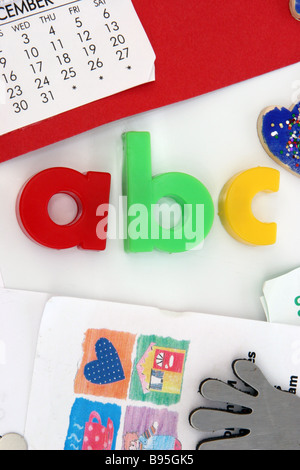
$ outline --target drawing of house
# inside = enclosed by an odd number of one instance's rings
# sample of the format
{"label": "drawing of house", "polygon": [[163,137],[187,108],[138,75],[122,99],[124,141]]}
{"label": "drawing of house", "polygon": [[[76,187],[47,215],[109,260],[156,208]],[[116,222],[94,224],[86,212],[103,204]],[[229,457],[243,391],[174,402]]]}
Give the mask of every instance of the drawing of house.
{"label": "drawing of house", "polygon": [[173,394],[180,394],[183,377],[186,350],[183,350],[157,346],[153,341],[149,346],[137,365],[138,374],[144,393],[149,393],[150,391],[154,391]]}

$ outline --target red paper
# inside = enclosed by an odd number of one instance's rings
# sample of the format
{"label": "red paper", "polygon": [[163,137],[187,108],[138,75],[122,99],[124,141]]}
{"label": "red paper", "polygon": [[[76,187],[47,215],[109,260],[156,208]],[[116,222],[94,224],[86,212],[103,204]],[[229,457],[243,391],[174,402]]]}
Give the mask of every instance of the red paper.
{"label": "red paper", "polygon": [[189,0],[185,2],[181,0],[132,0],[137,12],[156,54],[156,81],[126,91],[67,112],[7,134],[0,137],[0,162],[86,131],[112,121],[184,100],[299,62],[299,47],[297,39],[300,32],[300,25],[290,13],[288,0],[252,0],[248,2],[236,0],[223,1]]}

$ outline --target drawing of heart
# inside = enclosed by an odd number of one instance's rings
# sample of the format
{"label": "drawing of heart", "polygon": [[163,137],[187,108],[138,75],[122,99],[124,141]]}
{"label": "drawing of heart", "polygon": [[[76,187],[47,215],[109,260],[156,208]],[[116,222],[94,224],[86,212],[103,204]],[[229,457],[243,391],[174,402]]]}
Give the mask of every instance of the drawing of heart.
{"label": "drawing of heart", "polygon": [[84,370],[84,376],[91,383],[100,385],[111,384],[125,379],[125,375],[118,352],[112,343],[106,337],[102,337],[95,343],[95,349],[97,360],[95,360],[86,364]]}
{"label": "drawing of heart", "polygon": [[300,103],[296,103],[291,109],[275,107],[266,108],[260,115],[258,121],[258,133],[261,143],[266,151],[273,160],[287,170],[300,177]]}

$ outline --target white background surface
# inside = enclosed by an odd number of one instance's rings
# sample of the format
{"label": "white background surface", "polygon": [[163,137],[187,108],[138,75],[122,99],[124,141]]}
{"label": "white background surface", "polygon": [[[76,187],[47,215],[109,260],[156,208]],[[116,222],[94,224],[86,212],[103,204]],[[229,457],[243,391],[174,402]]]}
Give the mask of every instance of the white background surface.
{"label": "white background surface", "polygon": [[[256,124],[259,113],[265,106],[274,105],[290,107],[300,85],[300,65],[295,65],[207,95],[106,125],[70,139],[0,164],[0,208],[1,220],[0,243],[0,268],[6,287],[47,292],[57,295],[66,295],[146,305],[177,311],[193,311],[260,320],[266,319],[259,299],[264,281],[300,266],[299,179],[285,171],[271,160],[262,148],[257,135]],[[215,222],[202,250],[173,255],[157,252],[141,254],[125,254],[122,240],[108,240],[106,252],[88,252],[75,249],[56,251],[39,246],[28,239],[19,228],[15,213],[15,205],[19,190],[29,177],[49,167],[66,166],[82,172],[91,171],[110,172],[112,176],[110,203],[117,205],[122,192],[122,132],[133,131],[150,131],[152,139],[152,159],[153,175],[171,171],[186,172],[201,180],[212,194],[216,212]],[[250,247],[239,243],[229,236],[222,226],[217,214],[218,197],[223,186],[235,173],[257,166],[267,166],[281,170],[280,192],[269,195],[260,194],[254,201],[254,214],[264,222],[275,221],[278,225],[278,237],[276,245],[268,247]]]}

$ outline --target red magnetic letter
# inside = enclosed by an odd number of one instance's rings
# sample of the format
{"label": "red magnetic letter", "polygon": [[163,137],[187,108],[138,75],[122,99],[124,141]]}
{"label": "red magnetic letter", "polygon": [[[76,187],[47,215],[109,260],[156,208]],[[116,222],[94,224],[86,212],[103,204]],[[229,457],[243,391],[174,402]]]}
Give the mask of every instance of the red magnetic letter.
{"label": "red magnetic letter", "polygon": [[[69,168],[52,168],[43,171],[32,177],[25,185],[20,192],[17,203],[17,218],[22,229],[29,238],[41,245],[56,249],[64,249],[77,246],[83,249],[101,251],[106,249],[106,239],[98,239],[96,232],[96,227],[101,217],[96,215],[97,207],[102,204],[109,204],[110,183],[111,177],[109,173],[91,172],[83,174]],[[76,201],[78,208],[77,216],[72,222],[66,225],[58,225],[51,220],[48,211],[48,205],[51,198],[58,193],[66,193]]]}

